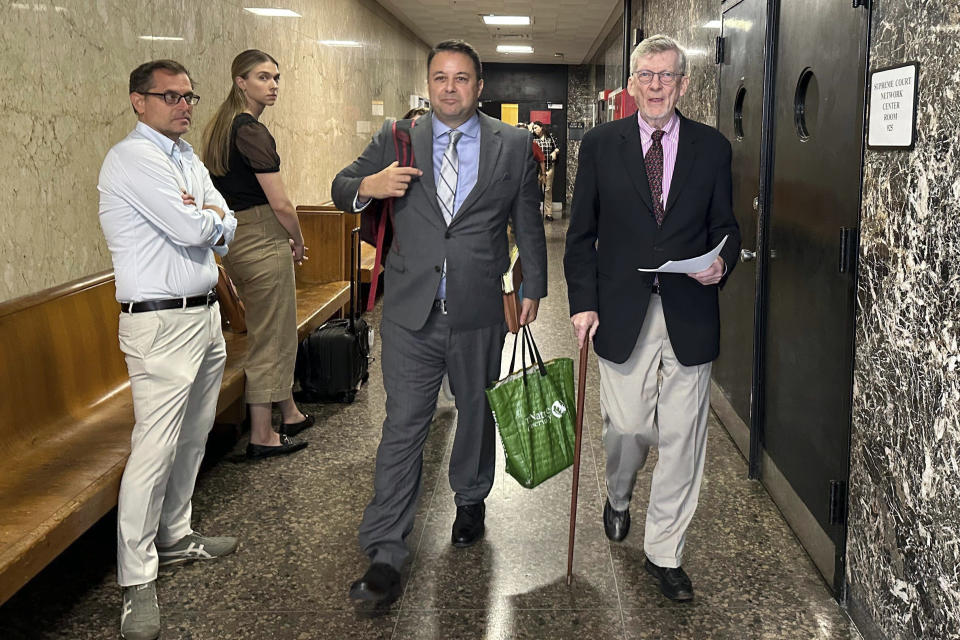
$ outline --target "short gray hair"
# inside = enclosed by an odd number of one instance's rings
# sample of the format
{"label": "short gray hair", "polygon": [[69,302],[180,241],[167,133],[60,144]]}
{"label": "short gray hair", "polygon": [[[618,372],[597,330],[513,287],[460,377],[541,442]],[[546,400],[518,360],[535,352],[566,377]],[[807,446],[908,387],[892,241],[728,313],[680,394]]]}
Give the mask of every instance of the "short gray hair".
{"label": "short gray hair", "polygon": [[687,68],[687,61],[685,51],[677,41],[667,35],[660,34],[649,37],[640,42],[635,48],[631,54],[630,59],[630,69],[631,73],[635,72],[640,59],[649,55],[670,51],[676,51],[678,59],[678,72],[685,75]]}

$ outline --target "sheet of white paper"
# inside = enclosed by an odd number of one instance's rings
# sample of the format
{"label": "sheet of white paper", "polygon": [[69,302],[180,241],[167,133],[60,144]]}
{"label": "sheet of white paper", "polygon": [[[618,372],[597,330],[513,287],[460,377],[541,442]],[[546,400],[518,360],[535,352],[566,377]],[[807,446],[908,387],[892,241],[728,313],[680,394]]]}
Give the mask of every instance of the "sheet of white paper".
{"label": "sheet of white paper", "polygon": [[659,267],[654,269],[638,269],[638,271],[645,272],[672,273],[681,273],[685,274],[696,273],[705,270],[715,261],[726,241],[728,236],[725,236],[714,249],[703,255],[693,258],[676,261],[668,261]]}

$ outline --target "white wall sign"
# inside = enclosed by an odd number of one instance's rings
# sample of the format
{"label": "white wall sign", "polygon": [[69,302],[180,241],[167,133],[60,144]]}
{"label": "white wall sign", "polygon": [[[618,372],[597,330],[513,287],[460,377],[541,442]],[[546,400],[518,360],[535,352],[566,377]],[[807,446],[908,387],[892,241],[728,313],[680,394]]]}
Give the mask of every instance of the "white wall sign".
{"label": "white wall sign", "polygon": [[919,64],[914,61],[903,65],[876,70],[871,73],[868,147],[879,149],[913,149],[916,133],[917,83]]}

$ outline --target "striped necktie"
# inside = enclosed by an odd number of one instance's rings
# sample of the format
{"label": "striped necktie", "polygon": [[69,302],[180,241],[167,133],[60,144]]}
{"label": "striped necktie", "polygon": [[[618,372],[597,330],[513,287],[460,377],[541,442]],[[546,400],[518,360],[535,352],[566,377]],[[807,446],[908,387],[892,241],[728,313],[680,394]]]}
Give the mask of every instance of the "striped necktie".
{"label": "striped necktie", "polygon": [[[463,133],[452,129],[449,133],[449,140],[445,150],[441,166],[440,177],[437,186],[437,198],[446,223],[450,224],[455,214],[455,206],[459,167],[459,160],[456,146]],[[446,260],[444,260],[441,279],[438,289],[437,299],[446,299]]]}
{"label": "striped necktie", "polygon": [[440,180],[437,186],[437,198],[448,226],[455,214],[455,205],[459,166],[459,160],[456,146],[463,133],[452,129],[449,133],[449,140],[443,157],[440,174]]}

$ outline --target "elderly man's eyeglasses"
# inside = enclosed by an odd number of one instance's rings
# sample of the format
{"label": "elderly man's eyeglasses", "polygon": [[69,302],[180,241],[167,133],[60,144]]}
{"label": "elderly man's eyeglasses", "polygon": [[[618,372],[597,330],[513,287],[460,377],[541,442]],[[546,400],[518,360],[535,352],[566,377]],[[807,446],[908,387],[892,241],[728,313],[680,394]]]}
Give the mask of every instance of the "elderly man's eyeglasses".
{"label": "elderly man's eyeglasses", "polygon": [[152,92],[137,92],[146,95],[161,97],[167,105],[173,106],[179,103],[182,98],[187,105],[196,105],[200,100],[200,96],[193,93],[182,94],[172,91],[167,91],[162,93]]}
{"label": "elderly man's eyeglasses", "polygon": [[633,73],[637,80],[640,84],[650,84],[655,76],[658,76],[661,84],[668,86],[673,85],[676,81],[684,76],[685,74],[667,71],[655,72],[644,70],[638,70]]}

